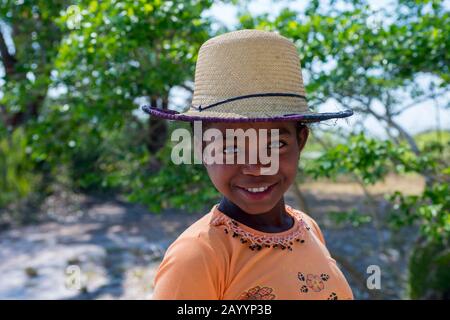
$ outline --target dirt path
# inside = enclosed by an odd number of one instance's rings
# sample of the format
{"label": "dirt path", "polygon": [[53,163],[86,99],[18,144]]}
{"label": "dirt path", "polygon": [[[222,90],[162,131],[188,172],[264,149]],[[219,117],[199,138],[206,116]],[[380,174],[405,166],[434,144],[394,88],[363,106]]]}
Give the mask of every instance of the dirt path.
{"label": "dirt path", "polygon": [[[201,215],[188,215],[169,210],[162,215],[153,215],[143,208],[118,201],[89,200],[89,204],[83,205],[83,214],[74,222],[53,221],[7,231],[0,233],[0,298],[7,299],[23,298],[28,299],[106,299],[110,298],[141,299],[149,298],[152,292],[151,283],[154,271],[167,247],[180,232],[197,219]],[[79,266],[82,276],[82,289],[78,290],[65,283],[70,280],[70,265]]]}

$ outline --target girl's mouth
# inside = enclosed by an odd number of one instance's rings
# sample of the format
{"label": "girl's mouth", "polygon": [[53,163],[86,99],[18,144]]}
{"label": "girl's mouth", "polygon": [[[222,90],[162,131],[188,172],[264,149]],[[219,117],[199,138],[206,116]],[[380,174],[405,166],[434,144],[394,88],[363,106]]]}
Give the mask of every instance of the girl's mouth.
{"label": "girl's mouth", "polygon": [[238,189],[248,198],[254,200],[260,200],[264,198],[269,196],[272,191],[277,183],[273,183],[275,184],[258,187],[247,188],[238,186]]}

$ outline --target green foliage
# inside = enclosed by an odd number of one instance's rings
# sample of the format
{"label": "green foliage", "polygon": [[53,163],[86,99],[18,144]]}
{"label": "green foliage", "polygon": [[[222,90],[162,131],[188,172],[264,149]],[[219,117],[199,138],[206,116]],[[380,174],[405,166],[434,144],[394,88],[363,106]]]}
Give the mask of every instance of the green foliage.
{"label": "green foliage", "polygon": [[[450,256],[448,250],[450,238],[450,175],[449,158],[445,155],[446,146],[435,141],[421,146],[421,154],[417,155],[405,146],[396,146],[390,141],[381,141],[369,138],[361,134],[350,136],[346,144],[340,144],[327,150],[322,156],[316,159],[306,168],[306,172],[315,178],[322,177],[335,178],[340,174],[351,175],[365,186],[381,180],[390,172],[402,173],[413,172],[425,175],[427,181],[424,191],[418,195],[404,195],[401,191],[385,196],[392,206],[387,222],[395,229],[418,224],[421,236],[413,250],[409,263],[409,297],[414,298],[448,298],[450,293]],[[370,217],[362,214],[354,209],[348,212],[330,212],[330,216],[339,224],[349,222],[355,227],[371,221]]]}
{"label": "green foliage", "polygon": [[[68,30],[68,35],[63,39],[55,65],[57,73],[54,83],[62,83],[68,91],[57,99],[71,110],[64,114],[64,127],[67,128],[65,141],[77,141],[76,146],[62,153],[70,155],[68,161],[75,184],[84,189],[96,189],[107,190],[111,188],[131,195],[130,200],[142,202],[152,208],[158,208],[164,198],[164,193],[151,195],[155,187],[150,184],[155,178],[149,178],[145,169],[149,161],[159,156],[150,154],[145,148],[148,141],[160,137],[148,136],[148,129],[142,119],[137,119],[133,112],[137,107],[136,98],[142,97],[146,100],[159,99],[166,102],[172,87],[183,84],[192,77],[197,53],[200,46],[209,36],[209,20],[201,17],[203,11],[212,5],[212,1],[198,0],[179,2],[151,0],[135,1],[80,1],[78,5],[82,13],[80,28]],[[62,29],[67,29],[66,21],[71,16],[66,12],[58,22]],[[141,192],[148,188],[148,196]],[[162,182],[165,172],[160,172]],[[52,112],[60,114],[58,108]]]}
{"label": "green foliage", "polygon": [[358,227],[364,224],[370,223],[372,221],[372,217],[370,216],[357,211],[356,209],[353,209],[349,211],[332,211],[328,213],[333,220],[336,224],[337,225],[343,225],[349,223],[354,227]]}
{"label": "green foliage", "polygon": [[[13,72],[5,74],[1,102],[7,115],[22,111],[31,118],[26,123],[26,133],[34,170],[59,178],[61,165],[73,181],[74,188],[85,190],[122,187],[126,189],[134,185],[127,177],[138,174],[134,169],[128,169],[126,163],[137,164],[152,157],[132,142],[145,143],[145,126],[131,112],[137,107],[135,98],[168,97],[170,89],[192,79],[198,47],[211,35],[210,21],[202,13],[212,5],[213,1],[197,0],[183,2],[151,0],[127,1],[82,1],[50,3],[36,0],[16,5],[11,1],[3,1],[0,6],[1,20],[14,28],[15,66]],[[286,9],[273,19],[266,15],[254,17],[244,12],[241,16],[241,26],[276,30],[296,41],[304,69],[309,73],[307,84],[308,98],[314,106],[329,97],[357,95],[382,99],[387,89],[399,87],[420,72],[431,72],[444,80],[448,70],[448,39],[444,36],[448,26],[448,13],[444,10],[440,1],[433,1],[431,11],[426,8],[428,3],[401,1],[396,6],[404,8],[401,15],[392,15],[388,12],[374,13],[364,1],[350,1],[344,10],[326,6],[312,0],[303,14]],[[357,173],[366,182],[371,183],[387,173],[376,157],[383,158],[385,149],[370,148],[374,153],[363,158],[356,164],[337,162],[333,160],[323,164],[329,171],[340,170]],[[69,24],[73,14],[68,8],[76,4],[80,13],[79,25]],[[390,18],[391,24],[382,24],[383,19],[369,19],[383,15]],[[44,99],[49,89],[58,91],[58,96]],[[132,123],[139,129],[129,129],[127,123]],[[133,137],[133,141],[126,140],[127,133]]]}
{"label": "green foliage", "polygon": [[[12,65],[1,79],[0,106],[1,128],[9,136],[15,127],[21,127],[27,139],[30,161],[30,172],[42,173],[46,179],[46,190],[54,182],[61,183],[76,190],[85,192],[106,191],[129,192],[140,170],[146,165],[143,161],[150,159],[146,145],[154,137],[146,136],[148,131],[147,124],[133,113],[141,103],[155,98],[167,102],[170,89],[192,79],[198,47],[210,36],[210,21],[202,16],[203,11],[212,6],[212,1],[196,0],[182,2],[153,0],[125,1],[83,1],[50,3],[36,0],[18,4],[11,1],[3,1],[0,5],[0,18],[12,31],[14,50],[10,50]],[[79,15],[79,23],[73,23],[74,13]],[[1,35],[7,39],[8,32],[3,31]],[[16,201],[16,197],[8,197],[9,201]]]}
{"label": "green foliage", "polygon": [[430,153],[434,154],[442,159],[446,160],[450,159],[450,131],[444,131],[429,131],[418,134],[414,138],[418,145],[419,149],[429,154]]}
{"label": "green foliage", "polygon": [[[205,0],[179,2],[142,0],[142,1],[80,1],[78,5],[82,13],[80,28],[71,30],[61,43],[55,66],[57,72],[56,83],[63,83],[68,92],[64,97],[71,108],[71,113],[77,113],[87,121],[96,120],[111,129],[119,127],[131,119],[131,111],[137,107],[133,100],[139,97],[167,96],[171,88],[191,78],[198,48],[209,37],[207,20],[199,20],[203,11],[213,3]],[[66,23],[70,15],[66,13],[59,21],[60,28],[67,29]]]}
{"label": "green foliage", "polygon": [[447,242],[435,241],[418,243],[414,249],[409,264],[408,285],[408,294],[411,299],[450,299],[450,252],[449,250],[450,244],[447,238]]}
{"label": "green foliage", "polygon": [[192,212],[209,207],[218,200],[220,195],[212,184],[203,166],[199,164],[192,165],[186,164],[176,165],[171,161],[172,144],[168,143],[156,156],[163,166],[157,174],[150,172],[145,172],[136,176],[132,183],[132,191],[128,197],[130,201],[142,203],[148,206],[151,211],[158,212],[166,208],[177,208]]}
{"label": "green foliage", "polygon": [[36,218],[35,212],[26,210],[31,206],[36,206],[40,201],[40,195],[45,195],[45,188],[42,188],[42,175],[32,170],[33,165],[30,159],[27,139],[23,129],[18,127],[11,135],[0,135],[0,207],[7,210],[0,213],[0,224],[22,223],[32,221]]}
{"label": "green foliage", "polygon": [[[40,105],[45,98],[49,86],[51,82],[50,74],[53,62],[58,52],[62,32],[55,24],[55,17],[59,16],[60,10],[70,1],[58,1],[54,2],[39,0],[17,2],[10,0],[0,1],[0,21],[13,30],[14,55],[2,59],[5,72],[2,76],[0,103],[3,108],[2,112],[8,115],[13,114],[20,115],[22,119],[32,116],[36,116]],[[2,27],[2,37],[5,38],[7,28]],[[19,120],[18,116],[15,120]]]}
{"label": "green foliage", "polygon": [[[427,145],[423,150],[424,155],[417,156],[405,146],[395,146],[390,140],[382,141],[366,137],[362,134],[350,136],[346,144],[340,144],[328,150],[320,157],[311,162],[304,171],[315,179],[325,177],[334,179],[341,174],[350,175],[365,185],[370,185],[382,180],[389,172],[402,173],[414,172],[421,174],[431,174],[434,178],[432,184],[428,184],[422,194],[405,196],[399,190],[386,198],[393,204],[392,224],[398,227],[415,223],[419,224],[424,235],[432,239],[442,239],[450,236],[450,191],[448,185],[450,176],[448,167],[444,167],[448,160],[442,158],[443,146],[437,143]],[[342,216],[350,219],[354,214],[349,213]]]}
{"label": "green foliage", "polygon": [[365,184],[373,184],[383,179],[387,174],[393,170],[404,172],[411,171],[418,165],[412,162],[413,154],[405,147],[395,146],[393,142],[388,140],[382,141],[366,137],[363,133],[355,135],[351,135],[346,143],[339,144],[328,150],[320,157],[311,163],[305,169],[306,173],[310,175],[315,179],[322,177],[332,178],[334,179],[339,175],[348,174],[352,175]]}
{"label": "green foliage", "polygon": [[421,148],[424,148],[427,144],[435,142],[437,140],[444,144],[448,144],[449,141],[450,143],[450,131],[446,130],[438,131],[434,130],[430,130],[430,131],[423,132],[418,134],[414,137],[418,144]]}
{"label": "green foliage", "polygon": [[394,204],[390,222],[396,227],[411,225],[415,223],[419,223],[422,234],[429,241],[447,241],[450,237],[450,191],[449,184],[450,178],[445,183],[437,183],[431,186],[427,186],[424,192],[420,195],[405,196],[400,192],[396,192],[387,198]]}
{"label": "green foliage", "polygon": [[31,171],[32,166],[27,151],[27,140],[23,130],[19,128],[12,133],[11,136],[4,136],[0,138],[0,189],[2,190],[0,193],[0,206],[6,205],[14,200],[18,200],[26,198],[30,193],[34,192],[39,180],[39,176],[35,174]]}

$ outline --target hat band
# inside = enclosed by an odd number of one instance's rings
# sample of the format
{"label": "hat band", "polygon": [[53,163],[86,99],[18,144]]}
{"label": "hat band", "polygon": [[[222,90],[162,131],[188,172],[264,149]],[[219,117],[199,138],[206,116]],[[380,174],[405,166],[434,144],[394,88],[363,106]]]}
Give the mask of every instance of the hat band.
{"label": "hat band", "polygon": [[265,97],[269,96],[271,97],[275,96],[290,97],[295,97],[304,99],[306,102],[307,98],[303,95],[290,93],[261,93],[257,94],[252,94],[239,96],[220,101],[206,106],[193,106],[191,107],[200,112],[206,109],[207,109],[226,103],[242,99],[257,97]]}

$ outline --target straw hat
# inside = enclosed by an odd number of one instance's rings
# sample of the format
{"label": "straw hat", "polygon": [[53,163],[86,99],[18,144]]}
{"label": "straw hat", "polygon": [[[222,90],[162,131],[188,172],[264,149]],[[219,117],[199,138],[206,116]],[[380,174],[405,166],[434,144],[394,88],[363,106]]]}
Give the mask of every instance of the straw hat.
{"label": "straw hat", "polygon": [[296,47],[290,40],[276,33],[257,30],[240,30],[221,35],[208,40],[200,48],[196,65],[194,91],[192,104],[188,110],[182,113],[172,110],[165,110],[143,105],[142,110],[154,116],[171,120],[192,121],[196,120],[220,122],[294,121],[313,122],[335,118],[343,118],[353,115],[352,110],[328,113],[316,113],[308,110],[306,96],[301,71],[300,63]]}

